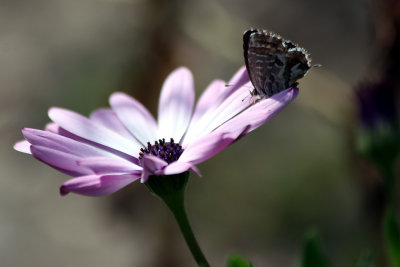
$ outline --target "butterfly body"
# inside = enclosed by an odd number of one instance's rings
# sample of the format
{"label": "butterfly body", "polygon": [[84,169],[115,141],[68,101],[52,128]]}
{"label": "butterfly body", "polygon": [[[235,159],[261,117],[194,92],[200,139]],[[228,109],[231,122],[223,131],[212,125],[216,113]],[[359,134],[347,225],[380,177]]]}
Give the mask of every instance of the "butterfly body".
{"label": "butterfly body", "polygon": [[244,57],[249,77],[255,89],[252,94],[269,97],[288,88],[297,86],[297,80],[303,77],[311,67],[311,61],[307,52],[296,44],[273,33],[262,30],[254,30],[252,29],[245,32],[243,37]]}

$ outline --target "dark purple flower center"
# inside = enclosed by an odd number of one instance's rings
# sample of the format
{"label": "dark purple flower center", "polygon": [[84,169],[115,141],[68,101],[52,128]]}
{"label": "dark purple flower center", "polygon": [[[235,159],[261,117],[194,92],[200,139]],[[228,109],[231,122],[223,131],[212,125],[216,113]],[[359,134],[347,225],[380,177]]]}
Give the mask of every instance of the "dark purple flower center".
{"label": "dark purple flower center", "polygon": [[139,157],[139,161],[141,161],[144,156],[147,155],[153,155],[165,161],[169,164],[175,161],[179,158],[183,151],[182,147],[179,143],[175,143],[172,137],[169,142],[165,142],[165,139],[159,139],[159,141],[155,141],[154,145],[153,145],[149,142],[147,143],[147,147],[145,148],[141,148],[140,150]]}

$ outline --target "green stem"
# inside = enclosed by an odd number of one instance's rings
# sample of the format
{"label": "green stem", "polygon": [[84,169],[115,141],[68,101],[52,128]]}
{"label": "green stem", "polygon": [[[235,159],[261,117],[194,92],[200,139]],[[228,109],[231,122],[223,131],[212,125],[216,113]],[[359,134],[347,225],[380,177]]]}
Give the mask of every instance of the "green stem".
{"label": "green stem", "polygon": [[186,242],[195,260],[200,267],[208,267],[210,266],[200,248],[192,230],[185,211],[184,204],[184,194],[189,175],[189,172],[179,174],[166,176],[150,176],[149,180],[145,184],[153,194],[161,198],[173,214],[178,224]]}
{"label": "green stem", "polygon": [[184,208],[183,201],[183,193],[182,196],[182,200],[172,201],[165,201],[165,202],[173,214],[178,224],[186,242],[195,260],[200,267],[208,267],[210,266],[201,250],[201,249],[194,235],[189,222]]}

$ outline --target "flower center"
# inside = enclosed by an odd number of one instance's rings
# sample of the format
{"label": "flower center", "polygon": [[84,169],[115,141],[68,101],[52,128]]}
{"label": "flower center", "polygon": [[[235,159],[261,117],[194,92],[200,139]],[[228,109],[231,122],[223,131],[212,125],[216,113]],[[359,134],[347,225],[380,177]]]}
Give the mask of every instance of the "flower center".
{"label": "flower center", "polygon": [[158,143],[156,140],[153,146],[149,141],[147,144],[147,148],[141,148],[140,150],[139,157],[139,161],[141,161],[144,156],[147,155],[153,155],[165,161],[169,164],[175,161],[179,158],[183,151],[182,147],[179,143],[175,143],[172,137],[169,142],[165,142],[165,139],[163,138],[163,139],[158,141]]}

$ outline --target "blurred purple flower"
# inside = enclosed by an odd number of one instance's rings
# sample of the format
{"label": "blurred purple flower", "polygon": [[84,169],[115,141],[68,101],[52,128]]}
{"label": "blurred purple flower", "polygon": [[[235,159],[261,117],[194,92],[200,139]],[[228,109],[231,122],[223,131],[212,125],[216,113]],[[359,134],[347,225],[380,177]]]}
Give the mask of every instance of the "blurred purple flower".
{"label": "blurred purple flower", "polygon": [[48,124],[44,131],[25,127],[22,132],[26,140],[16,143],[14,147],[18,151],[31,154],[37,159],[62,172],[75,177],[64,183],[60,188],[61,196],[71,192],[89,196],[98,196],[110,194],[139,179],[145,183],[150,175],[171,175],[191,171],[200,175],[195,165],[213,156],[244,135],[262,125],[295,98],[298,92],[298,88],[290,88],[270,98],[261,100],[253,105],[248,101],[243,100],[249,95],[250,84],[246,70],[243,66],[228,83],[234,86],[227,87],[224,81],[216,80],[211,83],[200,98],[193,112],[194,100],[194,87],[192,73],[187,68],[179,68],[168,76],[162,88],[158,110],[158,120],[157,122],[147,109],[136,100],[121,92],[113,93],[110,98],[111,109],[105,108],[95,110],[88,118],[69,110],[52,107],[48,114],[53,123]]}
{"label": "blurred purple flower", "polygon": [[360,121],[363,126],[369,129],[377,128],[382,123],[391,125],[397,127],[398,118],[397,120],[396,100],[394,86],[388,81],[383,80],[379,82],[373,83],[364,83],[360,85],[356,89],[356,94],[358,99],[359,105],[358,104],[359,109]]}
{"label": "blurred purple flower", "polygon": [[357,148],[360,154],[369,159],[380,167],[391,165],[394,161],[399,153],[400,145],[398,118],[395,91],[395,86],[390,80],[382,79],[381,81],[373,83],[365,83],[360,85],[356,90],[358,101],[360,126],[357,141]]}

